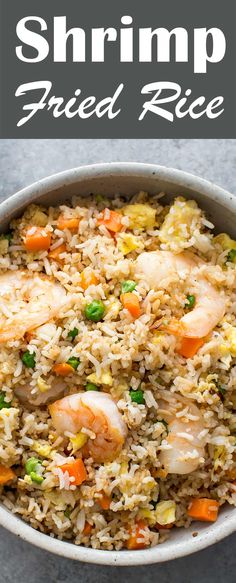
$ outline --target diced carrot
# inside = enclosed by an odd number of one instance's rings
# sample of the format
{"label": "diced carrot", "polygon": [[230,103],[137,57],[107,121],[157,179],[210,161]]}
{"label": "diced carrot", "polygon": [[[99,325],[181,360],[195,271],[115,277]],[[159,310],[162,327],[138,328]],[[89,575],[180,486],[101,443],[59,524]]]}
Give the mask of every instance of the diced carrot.
{"label": "diced carrot", "polygon": [[188,510],[188,515],[196,520],[203,521],[215,522],[217,520],[219,507],[219,502],[213,499],[203,498],[197,499],[192,499],[189,505]]}
{"label": "diced carrot", "polygon": [[63,259],[62,259],[58,256],[63,253],[66,252],[67,249],[65,244],[61,244],[61,245],[51,251],[50,251],[48,255],[50,259],[54,260],[60,263],[63,263]]}
{"label": "diced carrot", "polygon": [[33,226],[31,226],[27,231],[24,238],[24,242],[25,248],[29,251],[35,252],[43,250],[48,250],[51,244],[51,233],[49,232],[44,228],[37,227]]}
{"label": "diced carrot", "polygon": [[152,476],[152,477],[156,478],[165,479],[167,476],[168,475],[168,471],[167,471],[162,468],[152,468],[150,472]]}
{"label": "diced carrot", "polygon": [[128,550],[134,550],[143,549],[147,547],[149,543],[147,543],[144,535],[142,531],[147,529],[145,522],[141,520],[140,520],[136,522],[135,526],[129,529],[129,538],[126,544]]}
{"label": "diced carrot", "polygon": [[16,475],[14,471],[10,468],[4,466],[0,464],[0,485],[3,485],[12,480],[16,477]]}
{"label": "diced carrot", "polygon": [[174,523],[166,524],[167,525],[162,525],[158,523],[156,523],[155,526],[156,529],[163,529],[163,530],[167,529],[171,529],[174,525]]}
{"label": "diced carrot", "polygon": [[84,535],[87,536],[91,533],[92,529],[93,528],[91,524],[86,521],[85,524],[83,532]]}
{"label": "diced carrot", "polygon": [[27,343],[30,343],[34,335],[33,332],[29,331],[26,332],[24,337]]}
{"label": "diced carrot", "polygon": [[122,228],[122,222],[121,224],[122,215],[119,213],[115,211],[106,208],[102,213],[102,216],[97,220],[97,224],[106,226],[107,229],[112,232],[115,233],[119,232]]}
{"label": "diced carrot", "polygon": [[65,465],[60,466],[60,468],[63,472],[63,473],[67,471],[70,477],[74,477],[73,485],[77,485],[78,486],[84,482],[87,478],[87,472],[84,463],[82,459],[79,458],[69,463],[63,464]]}
{"label": "diced carrot", "polygon": [[132,293],[133,292],[129,292],[127,293],[121,294],[120,298],[124,308],[126,308],[134,318],[139,318],[141,314],[140,302],[136,294]]}
{"label": "diced carrot", "polygon": [[74,373],[74,368],[70,365],[67,363],[58,363],[53,366],[53,372],[60,376],[66,376],[72,373]]}
{"label": "diced carrot", "polygon": [[85,290],[91,285],[97,285],[98,281],[97,277],[91,269],[86,269],[79,275],[81,275],[80,284],[83,289],[84,290]]}
{"label": "diced carrot", "polygon": [[192,358],[204,344],[205,342],[205,338],[191,338],[183,337],[181,341],[181,345],[179,349],[178,348],[177,353],[186,358]]}
{"label": "diced carrot", "polygon": [[57,227],[58,229],[63,231],[63,230],[67,229],[73,232],[77,231],[80,221],[80,219],[76,217],[72,218],[67,218],[62,215],[58,217],[57,223]]}
{"label": "diced carrot", "polygon": [[107,510],[111,507],[110,506],[112,500],[111,497],[103,493],[101,498],[98,499],[98,501],[100,505],[103,510]]}

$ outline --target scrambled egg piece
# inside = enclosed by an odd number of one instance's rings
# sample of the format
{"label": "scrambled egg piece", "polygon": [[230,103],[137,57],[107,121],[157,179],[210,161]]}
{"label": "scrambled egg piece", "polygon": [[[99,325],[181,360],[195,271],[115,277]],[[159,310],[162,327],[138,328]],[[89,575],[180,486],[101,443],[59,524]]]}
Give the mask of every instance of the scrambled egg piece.
{"label": "scrambled egg piece", "polygon": [[168,501],[163,501],[158,503],[155,510],[156,520],[159,524],[164,526],[165,525],[175,522],[176,516],[176,504],[175,502],[171,500],[166,500]]}
{"label": "scrambled egg piece", "polygon": [[122,252],[124,256],[135,250],[140,246],[139,244],[139,240],[134,235],[127,233],[121,233],[118,240],[118,250]]}
{"label": "scrambled egg piece", "polygon": [[153,527],[156,523],[156,519],[155,510],[151,510],[147,508],[143,508],[139,510],[138,515],[138,519],[145,519],[147,520],[149,525]]}
{"label": "scrambled egg piece", "polygon": [[235,249],[236,251],[236,241],[230,238],[230,236],[225,233],[222,233],[214,237],[214,242],[219,244],[225,252],[225,250],[228,250]]}
{"label": "scrambled egg piece", "polygon": [[175,198],[174,204],[170,208],[169,212],[166,216],[160,229],[159,238],[162,243],[176,242],[176,243],[188,241],[191,237],[194,229],[200,227],[200,221],[201,211],[198,207],[196,202],[192,200],[187,201],[182,197]]}
{"label": "scrambled egg piece", "polygon": [[123,474],[127,474],[129,470],[128,463],[127,461],[122,461],[120,465],[120,472],[121,476]]}
{"label": "scrambled egg piece", "polygon": [[38,377],[37,381],[37,385],[40,391],[41,392],[43,393],[48,391],[50,388],[50,386],[41,378],[43,377]]}
{"label": "scrambled egg piece", "polygon": [[70,441],[72,445],[72,454],[73,454],[84,446],[88,440],[88,435],[87,435],[81,431],[79,432],[78,432],[74,438],[70,438]]}
{"label": "scrambled egg piece", "polygon": [[128,391],[129,385],[127,382],[123,381],[122,381],[116,386],[115,390],[115,394],[118,396],[121,396],[127,389]]}
{"label": "scrambled egg piece", "polygon": [[224,446],[222,445],[220,446],[216,446],[214,450],[214,468],[216,471],[219,467],[223,467],[225,463],[226,459],[226,451]]}
{"label": "scrambled egg piece", "polygon": [[116,319],[122,307],[120,301],[114,296],[110,296],[110,303],[107,308],[107,313],[111,319],[113,318]]}
{"label": "scrambled egg piece", "polygon": [[48,223],[48,217],[38,206],[34,205],[30,205],[30,206],[27,210],[24,215],[24,217],[34,225],[37,226],[41,227],[45,227]]}
{"label": "scrambled egg piece", "polygon": [[155,335],[152,340],[152,342],[154,345],[158,345],[163,343],[164,334],[163,332],[155,331]]}
{"label": "scrambled egg piece", "polygon": [[236,327],[229,325],[226,330],[226,337],[228,341],[229,345],[229,350],[232,355],[232,356],[236,357]]}
{"label": "scrambled egg piece", "polygon": [[227,343],[225,342],[223,342],[219,347],[220,352],[220,356],[223,357],[228,356],[229,352],[229,347]]}
{"label": "scrambled egg piece", "polygon": [[156,223],[156,209],[147,204],[136,203],[138,204],[132,204],[122,208],[121,211],[123,214],[129,218],[129,225],[131,229],[141,229],[139,230],[149,229],[154,227]]}
{"label": "scrambled egg piece", "polygon": [[4,238],[0,238],[0,254],[3,255],[7,253],[8,251],[9,243],[8,239],[7,239],[3,237]]}
{"label": "scrambled egg piece", "polygon": [[113,380],[112,376],[110,372],[103,372],[99,378],[96,373],[94,373],[90,374],[87,378],[87,380],[97,385],[103,385],[112,386],[113,384]]}
{"label": "scrambled egg piece", "polygon": [[32,444],[32,449],[37,453],[43,457],[46,458],[50,456],[51,450],[52,449],[50,445],[46,444],[42,444],[38,441],[34,441],[33,446]]}

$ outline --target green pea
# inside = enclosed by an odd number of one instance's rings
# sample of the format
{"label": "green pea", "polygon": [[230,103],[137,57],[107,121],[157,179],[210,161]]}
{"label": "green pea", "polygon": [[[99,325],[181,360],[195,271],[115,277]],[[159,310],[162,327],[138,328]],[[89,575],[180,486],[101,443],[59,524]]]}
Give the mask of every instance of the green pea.
{"label": "green pea", "polygon": [[217,387],[218,391],[220,394],[223,399],[226,393],[226,389],[221,385],[218,385]]}
{"label": "green pea", "polygon": [[121,285],[121,293],[126,293],[134,291],[134,288],[135,290],[137,283],[131,280],[125,280],[127,281],[123,281]]}
{"label": "green pea", "polygon": [[105,307],[102,301],[100,300],[95,300],[86,306],[85,311],[85,315],[87,319],[92,321],[94,322],[98,322],[102,320],[105,312]]}
{"label": "green pea", "polygon": [[96,384],[89,382],[87,382],[86,385],[85,389],[87,390],[85,391],[98,391],[100,390],[98,386]]}
{"label": "green pea", "polygon": [[4,233],[4,238],[8,240],[10,244],[10,242],[11,242],[13,238],[13,234],[10,232],[5,234]]}
{"label": "green pea", "polygon": [[67,360],[67,364],[68,364],[73,367],[74,370],[78,370],[77,369],[80,363],[80,359],[75,357],[71,357]]}
{"label": "green pea", "polygon": [[228,254],[227,257],[227,261],[234,263],[236,263],[236,249],[231,249]]}
{"label": "green pea", "polygon": [[44,480],[44,478],[35,472],[31,472],[30,475],[31,480],[37,484],[41,485]]}
{"label": "green pea", "polygon": [[144,404],[145,402],[144,397],[144,393],[141,389],[135,390],[130,389],[129,394],[130,392],[131,401],[136,403],[139,404]]}
{"label": "green pea", "polygon": [[192,309],[194,306],[196,301],[196,297],[193,295],[187,295],[187,302],[185,303],[185,307],[188,309]]}
{"label": "green pea", "polygon": [[79,332],[79,331],[76,327],[74,328],[73,329],[69,331],[68,336],[68,338],[71,338],[69,339],[74,340],[78,334]]}
{"label": "green pea", "polygon": [[10,408],[11,406],[11,402],[6,402],[5,399],[5,393],[1,392],[0,393],[0,410],[4,408]]}
{"label": "green pea", "polygon": [[24,365],[28,368],[35,368],[36,362],[35,358],[36,354],[35,352],[31,353],[30,354],[29,350],[28,350],[24,352],[21,358]]}
{"label": "green pea", "polygon": [[37,467],[42,465],[42,463],[39,459],[35,457],[32,457],[28,459],[25,465],[25,470],[28,475],[29,475],[37,470]]}
{"label": "green pea", "polygon": [[103,201],[104,201],[104,196],[100,194],[96,194],[98,195],[95,195],[95,199],[97,203],[99,203]]}

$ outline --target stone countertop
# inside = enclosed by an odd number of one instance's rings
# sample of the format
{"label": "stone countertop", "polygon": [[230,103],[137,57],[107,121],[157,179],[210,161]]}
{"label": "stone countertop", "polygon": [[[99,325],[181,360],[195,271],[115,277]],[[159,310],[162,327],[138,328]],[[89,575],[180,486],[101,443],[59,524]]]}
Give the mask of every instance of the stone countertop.
{"label": "stone countertop", "polygon": [[[0,169],[1,173],[0,196],[1,200],[23,187],[47,175],[73,167],[89,163],[117,161],[131,161],[153,163],[174,167],[192,172],[212,181],[236,194],[236,140],[115,140],[0,140]],[[22,583],[26,581],[34,583],[108,583],[112,577],[112,583],[119,583],[120,579],[134,583],[150,583],[156,580],[164,583],[236,583],[236,533],[214,546],[194,555],[163,564],[139,567],[105,567],[79,563],[52,555],[23,542],[0,527],[0,583]]]}

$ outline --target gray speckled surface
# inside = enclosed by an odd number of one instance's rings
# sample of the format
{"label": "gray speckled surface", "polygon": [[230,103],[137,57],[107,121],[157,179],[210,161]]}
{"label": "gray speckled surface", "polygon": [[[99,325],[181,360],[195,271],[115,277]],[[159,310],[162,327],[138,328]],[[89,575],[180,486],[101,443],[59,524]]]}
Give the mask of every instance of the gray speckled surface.
{"label": "gray speckled surface", "polygon": [[[79,140],[0,140],[0,168],[1,174],[0,199],[3,199],[19,189],[44,176],[72,167],[88,163],[118,161],[136,161],[162,164],[190,171],[214,182],[236,194],[236,140]],[[150,583],[156,579],[164,583],[236,583],[236,534],[208,549],[189,557],[161,565],[122,568],[100,567],[70,561],[35,548],[23,542],[5,530],[0,529],[0,583],[19,583],[26,581],[33,583],[74,583],[78,580],[82,583],[107,583],[112,578],[113,583],[119,582],[121,576],[124,581],[131,579],[131,583]]]}

